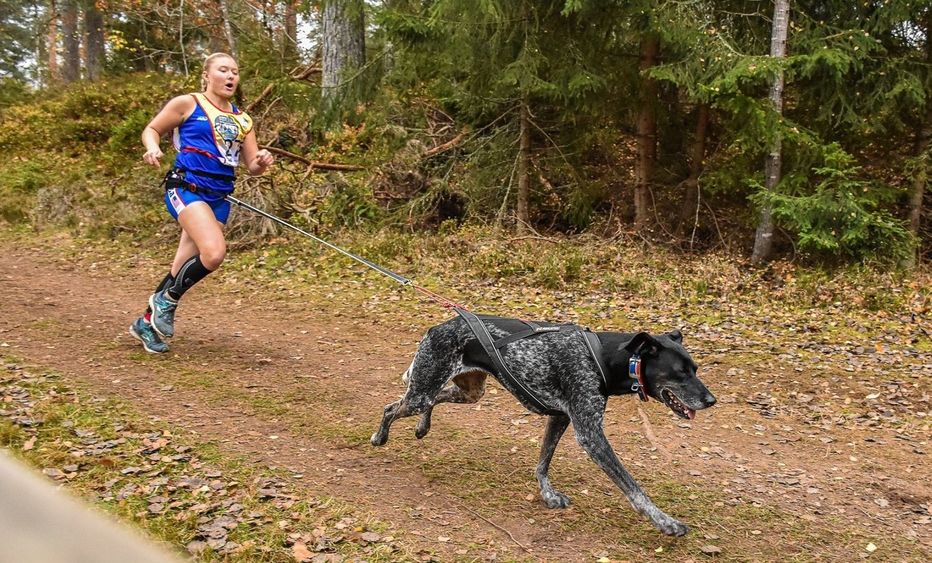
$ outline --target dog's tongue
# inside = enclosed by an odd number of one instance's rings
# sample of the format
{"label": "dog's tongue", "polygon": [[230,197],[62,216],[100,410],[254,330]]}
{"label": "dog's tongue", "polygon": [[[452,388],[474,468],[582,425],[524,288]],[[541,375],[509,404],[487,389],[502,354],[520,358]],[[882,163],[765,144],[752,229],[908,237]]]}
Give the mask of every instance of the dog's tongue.
{"label": "dog's tongue", "polygon": [[695,418],[696,411],[687,407],[686,411],[687,413],[688,418],[691,420]]}

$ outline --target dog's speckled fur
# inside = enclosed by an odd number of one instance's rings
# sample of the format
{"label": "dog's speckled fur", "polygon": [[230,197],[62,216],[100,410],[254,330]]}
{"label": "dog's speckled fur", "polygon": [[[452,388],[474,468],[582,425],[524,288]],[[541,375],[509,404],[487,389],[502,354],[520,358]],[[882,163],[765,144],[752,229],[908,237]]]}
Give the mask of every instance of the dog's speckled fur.
{"label": "dog's speckled fur", "polygon": [[[639,346],[648,395],[664,403],[682,417],[690,416],[678,404],[694,411],[712,406],[716,400],[696,376],[696,365],[682,345],[682,337],[678,331],[655,337],[646,334],[597,332],[603,351],[604,365],[608,367],[608,389],[604,387],[595,362],[578,331],[569,330],[544,334],[516,341],[502,348],[502,355],[510,371],[546,405],[565,414],[549,417],[536,472],[544,502],[553,509],[570,505],[570,499],[553,488],[548,477],[549,466],[558,442],[571,422],[578,442],[624,493],[635,510],[645,516],[665,534],[680,536],[688,531],[687,527],[658,508],[621,464],[604,434],[603,418],[608,395],[630,393],[627,371],[630,356]],[[386,444],[391,424],[399,418],[422,415],[414,433],[419,439],[429,432],[432,410],[439,402],[474,403],[484,394],[487,375],[495,375],[484,353],[464,320],[457,317],[430,329],[420,343],[415,358],[403,377],[408,386],[403,398],[386,406],[380,428],[372,435],[371,444],[378,446]],[[484,321],[494,339],[509,334],[490,322]],[[521,400],[507,381],[498,380]],[[532,405],[524,404],[529,410],[537,411]]]}

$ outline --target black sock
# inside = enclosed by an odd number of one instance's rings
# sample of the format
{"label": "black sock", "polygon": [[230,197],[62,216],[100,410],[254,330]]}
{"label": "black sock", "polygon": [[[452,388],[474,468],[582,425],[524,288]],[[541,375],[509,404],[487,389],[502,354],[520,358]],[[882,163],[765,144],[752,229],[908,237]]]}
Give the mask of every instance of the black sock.
{"label": "black sock", "polygon": [[181,267],[172,285],[167,288],[167,294],[173,299],[177,300],[190,288],[205,277],[211,272],[201,262],[199,255],[195,255],[186,261]]}
{"label": "black sock", "polygon": [[[171,271],[165,277],[159,284],[155,290],[155,294],[171,286],[174,282],[175,278],[171,275]],[[151,307],[147,306],[145,311],[146,315],[151,314]]]}

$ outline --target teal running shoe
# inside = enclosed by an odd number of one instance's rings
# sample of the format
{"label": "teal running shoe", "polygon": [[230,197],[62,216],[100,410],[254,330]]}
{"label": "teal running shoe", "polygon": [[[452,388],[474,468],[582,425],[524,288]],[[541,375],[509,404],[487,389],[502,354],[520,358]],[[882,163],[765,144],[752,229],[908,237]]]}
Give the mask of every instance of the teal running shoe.
{"label": "teal running shoe", "polygon": [[141,342],[145,350],[150,353],[164,353],[169,351],[169,347],[145,320],[144,317],[139,317],[130,326],[129,331],[132,336]]}
{"label": "teal running shoe", "polygon": [[172,337],[174,333],[174,316],[177,305],[177,301],[173,300],[167,295],[165,290],[152,294],[149,299],[149,304],[152,311],[150,321],[151,326],[159,336],[166,338]]}

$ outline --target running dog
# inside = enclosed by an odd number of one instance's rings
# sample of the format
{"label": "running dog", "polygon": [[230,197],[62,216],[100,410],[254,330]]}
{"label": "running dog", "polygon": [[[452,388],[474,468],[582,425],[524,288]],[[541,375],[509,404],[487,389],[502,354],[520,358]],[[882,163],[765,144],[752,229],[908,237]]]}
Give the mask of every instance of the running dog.
{"label": "running dog", "polygon": [[[556,445],[571,422],[578,443],[623,492],[635,510],[647,518],[665,535],[682,536],[688,532],[688,527],[659,509],[622,465],[604,434],[603,425],[604,410],[609,396],[638,392],[646,402],[648,396],[663,403],[682,419],[693,419],[696,411],[713,406],[717,400],[696,375],[697,366],[683,346],[679,330],[654,337],[645,332],[635,333],[600,332],[590,333],[574,325],[559,325],[483,316],[481,320],[489,334],[494,338],[509,377],[502,377],[490,352],[464,318],[457,317],[429,329],[419,345],[412,363],[402,378],[407,384],[407,390],[401,399],[386,406],[381,424],[370,440],[374,446],[385,445],[392,422],[400,418],[421,415],[414,434],[420,440],[430,429],[432,409],[439,403],[475,403],[484,395],[487,376],[492,375],[530,411],[549,415],[536,472],[542,498],[549,508],[565,508],[571,503],[569,498],[553,488],[547,475]],[[530,325],[533,334],[515,340],[515,333]]]}

